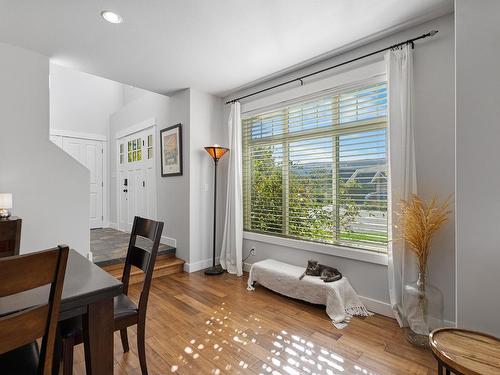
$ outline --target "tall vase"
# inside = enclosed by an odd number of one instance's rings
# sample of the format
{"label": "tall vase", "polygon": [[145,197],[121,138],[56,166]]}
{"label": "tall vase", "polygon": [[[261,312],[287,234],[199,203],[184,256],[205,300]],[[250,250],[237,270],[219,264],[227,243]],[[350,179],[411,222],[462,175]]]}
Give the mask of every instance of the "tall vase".
{"label": "tall vase", "polygon": [[429,347],[428,339],[429,333],[433,330],[437,328],[443,327],[443,294],[438,288],[428,283],[425,272],[420,272],[416,281],[405,285],[404,290],[403,306],[408,324],[408,328],[406,329],[408,341],[417,346],[424,347]]}

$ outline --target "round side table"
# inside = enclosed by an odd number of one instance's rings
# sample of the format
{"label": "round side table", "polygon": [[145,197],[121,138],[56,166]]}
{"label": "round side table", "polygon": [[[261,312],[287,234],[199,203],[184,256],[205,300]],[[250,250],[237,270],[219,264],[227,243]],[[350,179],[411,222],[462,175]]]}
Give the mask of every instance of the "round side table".
{"label": "round side table", "polygon": [[438,364],[438,374],[442,375],[444,369],[447,375],[451,373],[458,375],[500,375],[500,339],[486,334],[468,330],[452,328],[442,328],[434,331],[430,334],[429,341],[434,356],[437,360]]}

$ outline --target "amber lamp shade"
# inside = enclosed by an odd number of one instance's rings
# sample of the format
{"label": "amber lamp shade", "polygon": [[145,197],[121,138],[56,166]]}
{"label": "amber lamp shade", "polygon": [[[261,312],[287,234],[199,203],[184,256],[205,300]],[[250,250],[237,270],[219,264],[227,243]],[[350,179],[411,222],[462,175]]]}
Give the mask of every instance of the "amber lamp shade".
{"label": "amber lamp shade", "polygon": [[226,154],[229,150],[228,148],[222,147],[218,145],[212,145],[214,146],[209,146],[205,147],[205,149],[215,161],[218,161],[222,156]]}

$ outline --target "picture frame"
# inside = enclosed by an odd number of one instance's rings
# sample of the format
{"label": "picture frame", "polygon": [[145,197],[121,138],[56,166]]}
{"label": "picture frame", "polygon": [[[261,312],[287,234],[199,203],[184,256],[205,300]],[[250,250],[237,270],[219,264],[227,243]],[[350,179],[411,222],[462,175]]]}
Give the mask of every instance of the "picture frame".
{"label": "picture frame", "polygon": [[161,176],[163,177],[182,176],[183,172],[182,165],[182,125],[180,123],[161,130],[160,133],[160,144],[161,166]]}

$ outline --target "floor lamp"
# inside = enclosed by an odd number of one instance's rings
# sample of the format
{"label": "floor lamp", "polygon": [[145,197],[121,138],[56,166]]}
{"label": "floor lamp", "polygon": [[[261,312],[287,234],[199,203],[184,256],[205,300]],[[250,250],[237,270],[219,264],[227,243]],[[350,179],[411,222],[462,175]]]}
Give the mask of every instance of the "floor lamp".
{"label": "floor lamp", "polygon": [[213,232],[213,266],[205,270],[205,274],[210,275],[217,275],[221,274],[225,271],[220,264],[216,266],[216,213],[217,191],[217,170],[218,162],[222,156],[226,154],[230,150],[227,148],[225,148],[218,145],[214,145],[205,147],[205,149],[210,155],[213,158],[215,167],[214,168],[214,203]]}

